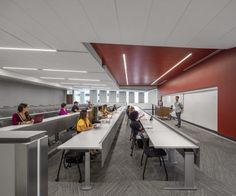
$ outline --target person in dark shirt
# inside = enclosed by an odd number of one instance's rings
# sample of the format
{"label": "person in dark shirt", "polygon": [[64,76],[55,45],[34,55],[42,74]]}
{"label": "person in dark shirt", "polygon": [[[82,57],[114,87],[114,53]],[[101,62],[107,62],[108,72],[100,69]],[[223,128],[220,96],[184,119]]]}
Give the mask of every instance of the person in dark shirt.
{"label": "person in dark shirt", "polygon": [[138,147],[141,148],[143,147],[143,143],[141,139],[140,134],[144,132],[144,129],[140,121],[139,120],[139,113],[137,111],[133,111],[132,113],[131,111],[129,118],[130,116],[131,124],[130,122],[131,131],[130,140],[133,139],[132,142],[131,148],[133,151],[134,146],[136,143],[137,142]]}
{"label": "person in dark shirt", "polygon": [[79,112],[80,108],[79,110],[78,102],[76,101],[75,101],[73,106],[71,110],[73,112]]}
{"label": "person in dark shirt", "polygon": [[144,132],[144,130],[139,120],[139,113],[136,111],[134,111],[130,113],[129,117],[131,121],[130,125],[131,129],[131,137],[135,137],[137,136],[139,132]]}

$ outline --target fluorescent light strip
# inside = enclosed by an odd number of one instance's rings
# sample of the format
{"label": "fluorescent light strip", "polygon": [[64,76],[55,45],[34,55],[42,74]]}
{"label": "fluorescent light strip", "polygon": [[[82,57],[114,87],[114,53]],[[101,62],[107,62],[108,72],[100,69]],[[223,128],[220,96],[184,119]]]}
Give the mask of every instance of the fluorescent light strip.
{"label": "fluorescent light strip", "polygon": [[41,69],[44,71],[57,72],[66,72],[79,73],[88,73],[88,71],[72,70],[68,70],[54,69]]}
{"label": "fluorescent light strip", "polygon": [[43,49],[29,48],[20,48],[6,47],[0,47],[0,50],[9,50],[22,51],[26,51],[41,52],[57,52],[57,50],[51,49]]}
{"label": "fluorescent light strip", "polygon": [[30,68],[16,67],[2,67],[3,69],[10,70],[39,70],[36,68]]}
{"label": "fluorescent light strip", "polygon": [[126,84],[129,85],[128,80],[127,70],[126,57],[124,53],[123,55],[124,67],[126,79]]}
{"label": "fluorescent light strip", "polygon": [[68,85],[80,85],[80,83],[73,83],[65,82],[61,82],[61,84]]}
{"label": "fluorescent light strip", "polygon": [[154,84],[166,75],[171,71],[174,69],[184,61],[189,58],[192,54],[191,52],[190,54],[189,54],[177,63],[171,68],[158,78],[152,83],[150,84],[153,85]]}
{"label": "fluorescent light strip", "polygon": [[46,79],[59,80],[64,80],[66,78],[62,78],[52,77],[39,77],[42,79]]}
{"label": "fluorescent light strip", "polygon": [[99,82],[101,80],[93,79],[84,79],[74,78],[70,78],[67,80],[74,81],[95,81]]}
{"label": "fluorescent light strip", "polygon": [[92,86],[90,85],[95,86],[108,86],[105,84],[98,84],[86,83],[82,83],[82,85],[88,85]]}

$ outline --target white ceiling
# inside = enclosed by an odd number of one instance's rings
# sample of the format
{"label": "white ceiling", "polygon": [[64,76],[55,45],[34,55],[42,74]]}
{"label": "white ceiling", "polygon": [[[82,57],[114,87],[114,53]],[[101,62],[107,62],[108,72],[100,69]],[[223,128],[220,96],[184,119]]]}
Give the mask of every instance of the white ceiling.
{"label": "white ceiling", "polygon": [[[50,72],[38,71],[15,71],[18,75],[34,77],[38,79],[40,76],[55,77],[64,77],[66,83],[68,78],[72,77],[98,79],[102,80],[100,83],[112,88],[116,87],[115,83],[82,44],[84,42],[91,42],[144,45],[201,48],[213,48],[222,49],[236,47],[236,0],[0,0],[0,47],[19,47],[48,48],[69,51],[78,51],[76,52],[59,52],[55,53],[29,52],[0,51],[0,68],[4,66],[33,67],[41,69],[45,68],[64,69],[73,69],[90,71],[86,74]],[[60,81],[52,81],[60,84],[61,80]]]}

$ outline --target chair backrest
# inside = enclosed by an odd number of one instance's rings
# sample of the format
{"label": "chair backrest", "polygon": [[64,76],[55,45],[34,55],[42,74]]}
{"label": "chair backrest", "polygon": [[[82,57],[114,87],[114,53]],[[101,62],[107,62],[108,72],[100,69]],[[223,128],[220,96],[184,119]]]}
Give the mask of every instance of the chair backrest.
{"label": "chair backrest", "polygon": [[140,136],[143,143],[143,150],[150,148],[149,147],[149,138],[145,138],[145,136],[141,133],[140,132]]}

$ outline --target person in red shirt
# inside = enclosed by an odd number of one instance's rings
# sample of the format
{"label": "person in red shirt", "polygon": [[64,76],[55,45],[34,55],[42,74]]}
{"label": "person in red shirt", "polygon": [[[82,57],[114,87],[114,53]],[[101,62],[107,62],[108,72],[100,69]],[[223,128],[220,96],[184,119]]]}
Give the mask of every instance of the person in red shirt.
{"label": "person in red shirt", "polygon": [[25,124],[29,124],[33,123],[33,119],[30,117],[29,113],[29,109],[28,104],[24,103],[20,103],[22,104],[19,104],[18,108],[18,112],[13,114],[12,119],[12,124],[15,125]]}

